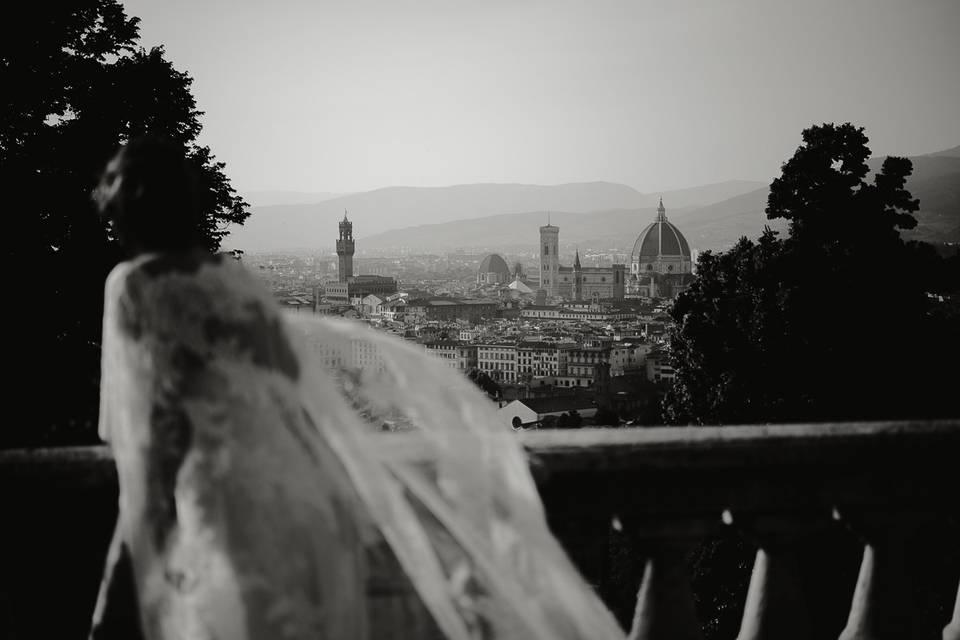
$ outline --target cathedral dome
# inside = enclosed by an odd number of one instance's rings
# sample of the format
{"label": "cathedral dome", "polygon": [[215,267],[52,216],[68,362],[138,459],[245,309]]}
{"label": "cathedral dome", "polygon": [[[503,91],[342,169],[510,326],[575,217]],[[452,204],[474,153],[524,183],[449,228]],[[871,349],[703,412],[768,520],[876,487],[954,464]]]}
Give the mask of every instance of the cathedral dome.
{"label": "cathedral dome", "polygon": [[478,269],[477,276],[477,284],[496,284],[509,282],[511,278],[511,272],[504,258],[497,254],[491,254],[483,259]]}
{"label": "cathedral dome", "polygon": [[661,201],[658,211],[657,219],[646,227],[637,238],[632,251],[632,261],[646,263],[653,262],[665,258],[677,258],[687,261],[691,260],[691,252],[687,241],[677,227],[668,221]]}

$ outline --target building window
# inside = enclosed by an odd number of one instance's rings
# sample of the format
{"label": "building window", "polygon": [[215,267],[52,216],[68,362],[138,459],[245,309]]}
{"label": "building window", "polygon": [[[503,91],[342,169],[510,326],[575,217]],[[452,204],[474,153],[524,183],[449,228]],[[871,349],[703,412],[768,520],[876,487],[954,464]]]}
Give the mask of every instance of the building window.
{"label": "building window", "polygon": [[549,255],[549,247],[548,245],[544,245],[544,255]]}

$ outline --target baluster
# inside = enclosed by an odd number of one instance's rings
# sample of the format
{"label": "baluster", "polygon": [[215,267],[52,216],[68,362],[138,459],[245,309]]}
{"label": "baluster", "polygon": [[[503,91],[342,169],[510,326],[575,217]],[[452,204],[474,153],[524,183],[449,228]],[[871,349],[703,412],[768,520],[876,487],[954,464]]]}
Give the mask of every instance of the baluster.
{"label": "baluster", "polygon": [[960,640],[960,586],[958,586],[958,592],[955,602],[952,620],[944,629],[942,635],[943,640]]}
{"label": "baluster", "polygon": [[[741,527],[747,537],[753,540],[758,547],[755,563],[753,568],[738,640],[800,640],[812,637],[808,613],[800,584],[796,550],[803,537],[810,533],[814,518],[796,515],[758,517],[748,520],[747,526]],[[733,524],[733,515],[728,511],[724,511],[724,522]]]}
{"label": "baluster", "polygon": [[636,527],[631,533],[631,539],[636,549],[645,556],[644,570],[638,593],[636,607],[629,640],[700,640],[702,636],[687,568],[687,560],[690,553],[703,537],[707,524],[704,520],[686,522],[680,527],[668,525],[647,523]]}
{"label": "baluster", "polygon": [[842,516],[836,508],[833,517],[843,520],[853,531],[864,539],[864,549],[862,562],[846,626],[840,636],[840,640],[881,640],[912,637],[914,630],[912,606],[911,573],[906,554],[910,546],[910,535],[914,528],[913,519],[900,517],[896,520],[876,514],[851,516],[845,512]]}

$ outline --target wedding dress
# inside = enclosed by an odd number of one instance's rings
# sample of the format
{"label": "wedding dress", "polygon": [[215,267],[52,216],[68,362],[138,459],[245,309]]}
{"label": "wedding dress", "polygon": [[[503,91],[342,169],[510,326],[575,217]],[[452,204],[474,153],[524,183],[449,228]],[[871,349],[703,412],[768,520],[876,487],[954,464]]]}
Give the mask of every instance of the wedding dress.
{"label": "wedding dress", "polygon": [[[100,431],[116,459],[120,489],[116,543],[130,559],[143,636],[150,640],[324,638],[372,638],[371,620],[378,614],[369,584],[376,549],[386,549],[400,578],[407,583],[440,637],[455,640],[482,638],[600,639],[625,637],[613,617],[579,575],[547,528],[544,511],[515,434],[496,420],[489,403],[466,378],[415,346],[357,323],[282,312],[255,275],[237,261],[219,256],[149,256],[118,265],[107,280],[104,320]],[[421,637],[423,630],[398,626],[389,637]]]}

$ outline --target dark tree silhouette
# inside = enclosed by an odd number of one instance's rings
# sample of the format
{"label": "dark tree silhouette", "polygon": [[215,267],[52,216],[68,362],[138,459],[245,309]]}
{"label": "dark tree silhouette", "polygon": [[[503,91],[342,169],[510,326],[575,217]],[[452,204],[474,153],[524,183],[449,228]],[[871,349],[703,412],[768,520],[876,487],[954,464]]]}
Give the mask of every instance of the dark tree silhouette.
{"label": "dark tree silhouette", "polygon": [[478,369],[473,369],[468,374],[468,378],[472,381],[482,390],[490,396],[498,399],[502,394],[502,390],[498,383],[486,373]]}
{"label": "dark tree silhouette", "polygon": [[99,373],[99,340],[104,276],[122,257],[95,211],[89,196],[105,164],[122,142],[146,132],[179,142],[199,175],[201,207],[205,215],[202,232],[209,250],[218,249],[227,223],[242,223],[249,213],[209,149],[195,143],[201,127],[189,76],[173,68],[160,47],[147,51],[137,46],[139,19],[127,16],[116,0],[80,0],[68,3],[17,3],[7,8],[6,23],[12,26],[0,41],[0,84],[3,88],[3,118],[0,122],[0,182],[5,200],[6,255],[16,313],[7,314],[8,334],[20,347],[13,363],[16,378],[9,392],[30,407],[28,421],[0,430],[0,445],[95,441]]}
{"label": "dark tree silhouette", "polygon": [[868,181],[869,148],[863,130],[850,125],[823,124],[803,131],[803,142],[771,185],[766,215],[789,220],[789,235],[781,239],[768,228],[756,242],[743,238],[727,252],[702,254],[697,265],[698,277],[670,311],[676,323],[671,340],[677,379],[664,402],[665,419],[674,423],[711,424],[942,416],[957,410],[949,401],[948,378],[940,373],[957,353],[956,317],[938,318],[927,293],[939,287],[944,262],[918,244],[902,242],[899,231],[914,227],[918,203],[903,186],[912,169],[909,159],[887,157],[880,172]]}
{"label": "dark tree silhouette", "polygon": [[593,424],[600,426],[610,426],[615,427],[619,426],[619,414],[615,409],[608,407],[601,406],[597,411],[593,419]]}

